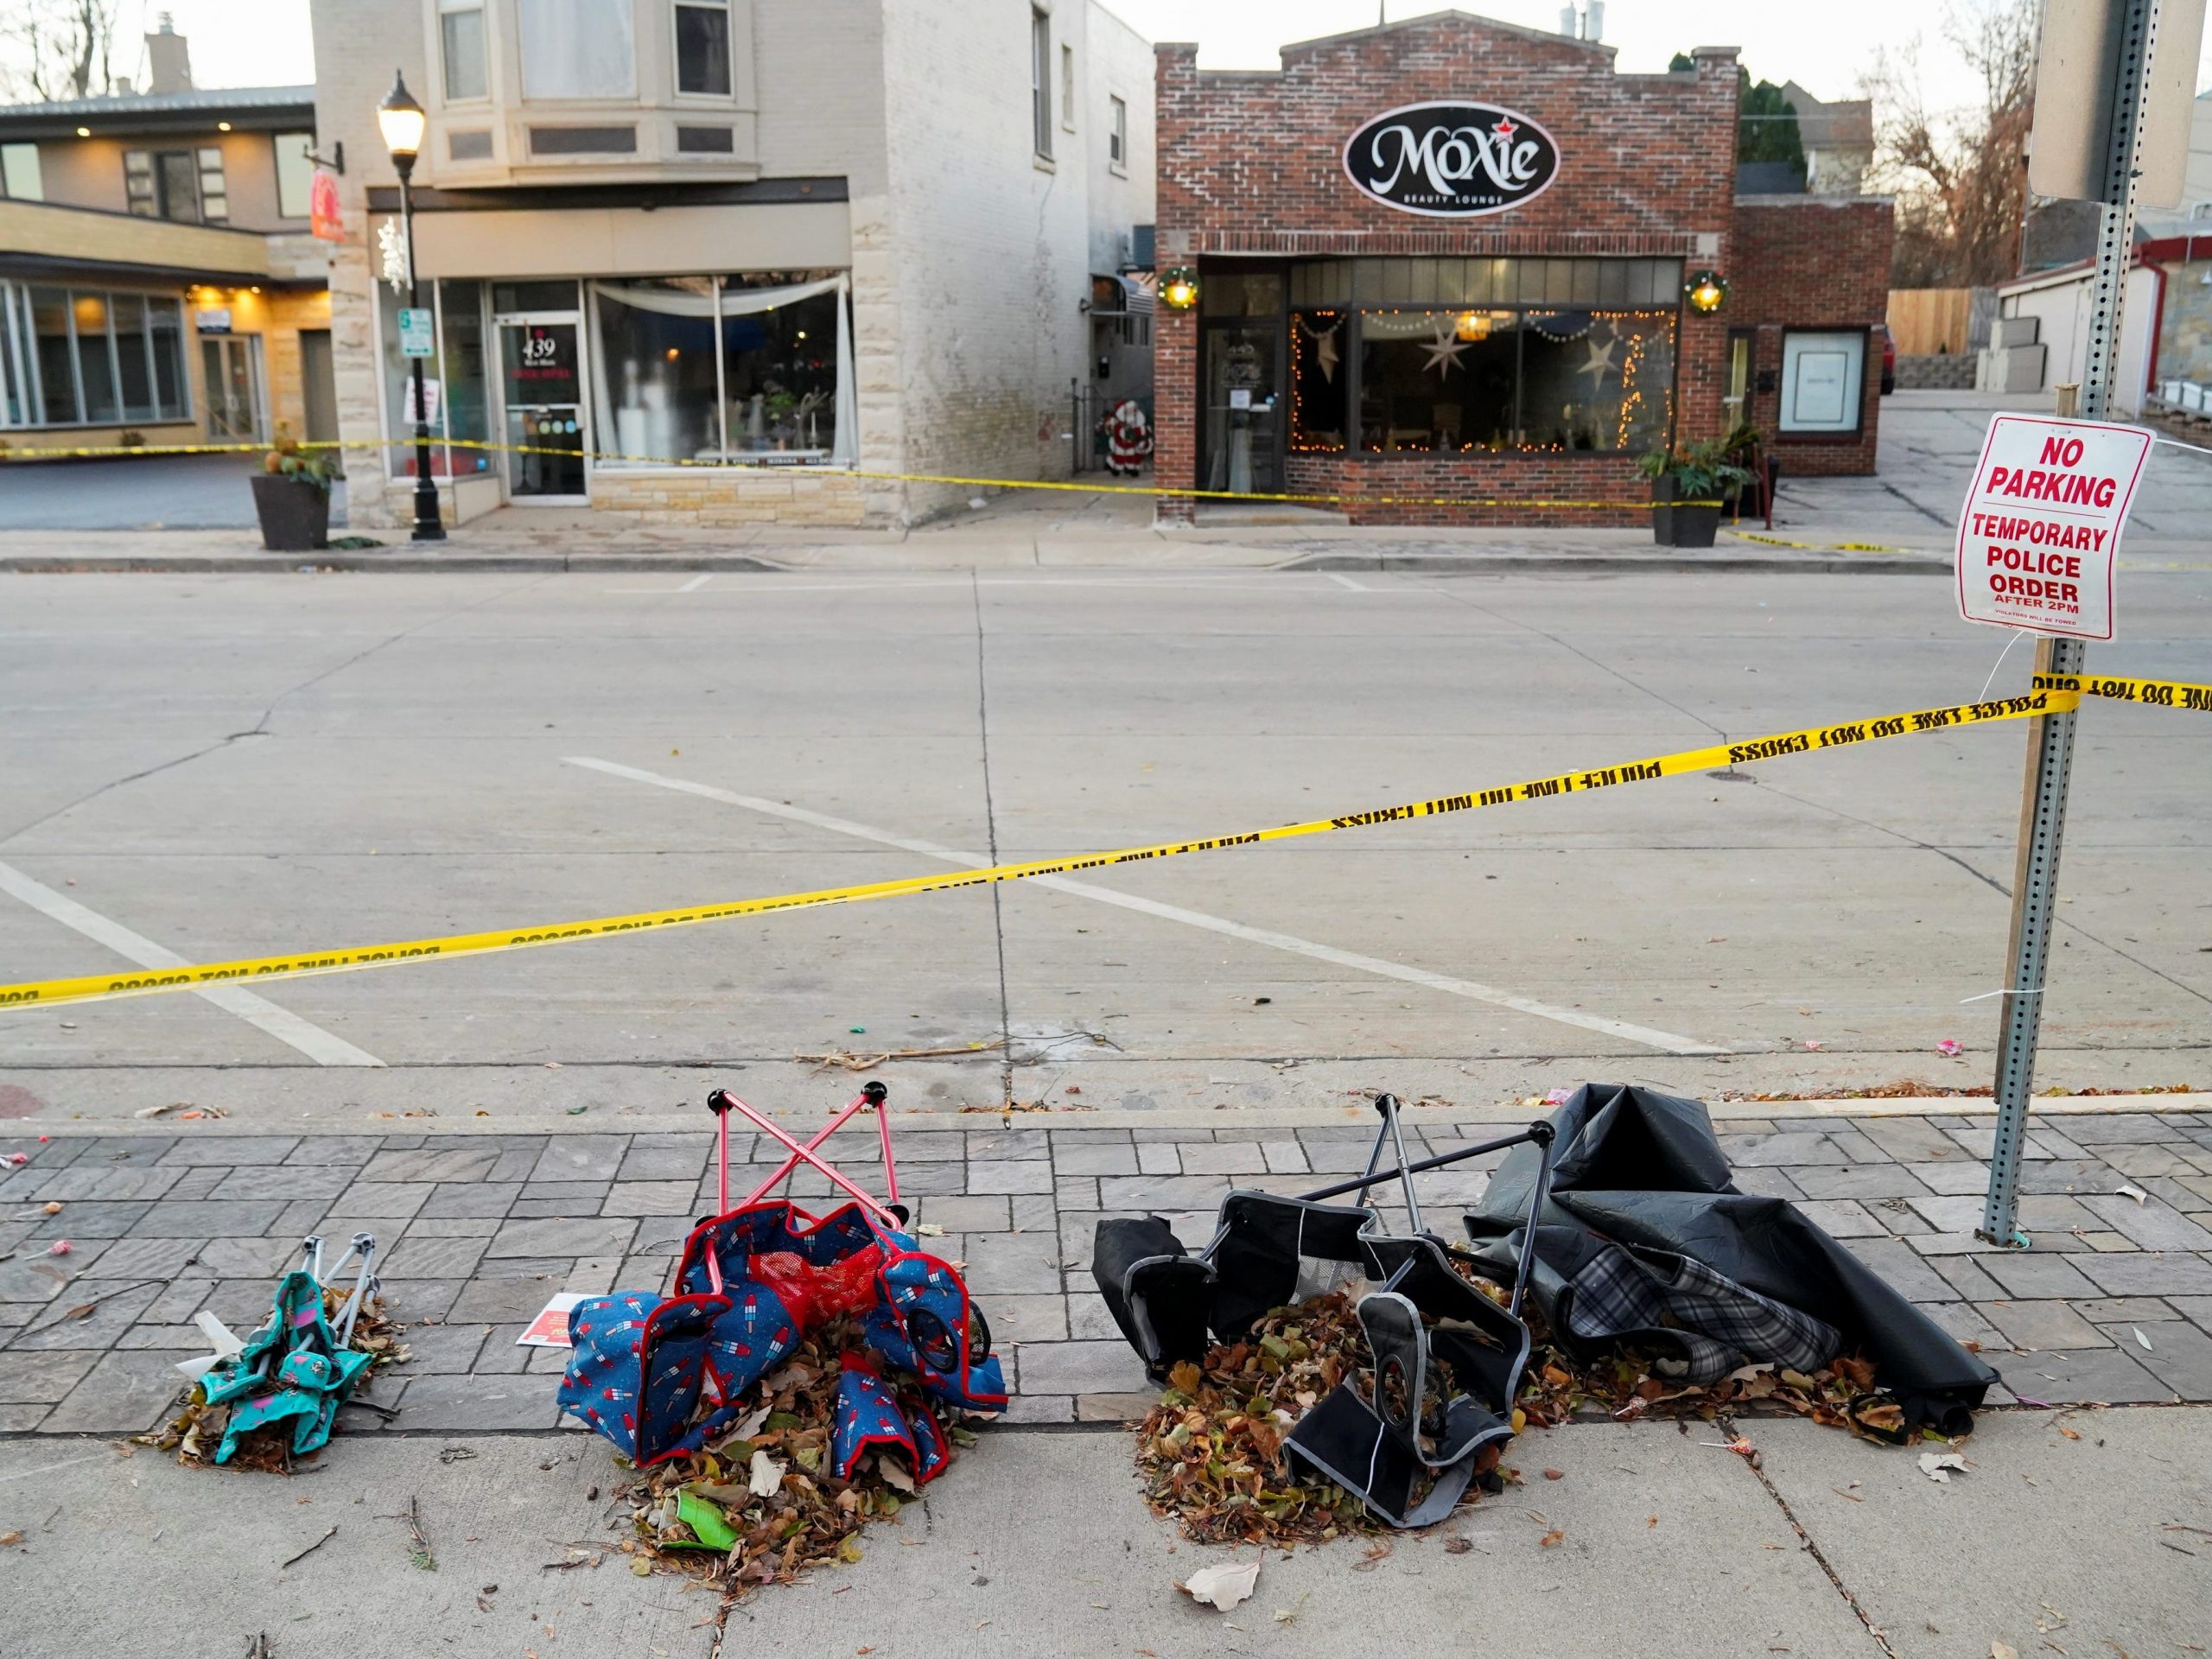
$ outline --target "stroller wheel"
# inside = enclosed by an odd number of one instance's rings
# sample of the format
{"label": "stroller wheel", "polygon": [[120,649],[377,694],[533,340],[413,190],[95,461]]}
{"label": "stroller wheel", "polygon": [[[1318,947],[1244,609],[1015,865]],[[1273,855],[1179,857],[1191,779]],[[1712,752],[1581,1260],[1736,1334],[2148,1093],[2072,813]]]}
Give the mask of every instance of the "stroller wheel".
{"label": "stroller wheel", "polygon": [[980,1363],[991,1356],[993,1350],[990,1327],[981,1306],[971,1301],[969,1307],[970,1339],[971,1358],[974,1363]]}
{"label": "stroller wheel", "polygon": [[937,1314],[926,1308],[914,1308],[906,1315],[907,1334],[925,1363],[938,1373],[950,1373],[959,1363],[958,1346],[950,1328]]}

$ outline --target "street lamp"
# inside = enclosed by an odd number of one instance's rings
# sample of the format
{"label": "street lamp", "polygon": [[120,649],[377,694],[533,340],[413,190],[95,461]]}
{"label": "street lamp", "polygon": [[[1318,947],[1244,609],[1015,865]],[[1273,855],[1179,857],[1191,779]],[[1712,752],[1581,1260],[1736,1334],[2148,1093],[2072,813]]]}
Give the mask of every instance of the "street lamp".
{"label": "street lamp", "polygon": [[[403,74],[396,71],[394,86],[378,107],[378,124],[398,175],[410,309],[421,309],[412,230],[411,173],[427,129],[427,113],[405,87]],[[435,486],[432,481],[423,358],[411,359],[416,420],[415,426],[416,482],[412,538],[417,542],[445,540]]]}

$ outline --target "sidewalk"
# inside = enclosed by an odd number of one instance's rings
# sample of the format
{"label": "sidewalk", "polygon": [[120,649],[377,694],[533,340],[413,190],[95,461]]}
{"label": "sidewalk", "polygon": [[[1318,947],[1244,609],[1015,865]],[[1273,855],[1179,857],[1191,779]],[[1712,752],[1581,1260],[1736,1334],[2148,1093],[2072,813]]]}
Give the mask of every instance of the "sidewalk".
{"label": "sidewalk", "polygon": [[[716,1200],[708,1132],[231,1135],[213,1125],[175,1134],[57,1134],[0,1185],[0,1430],[44,1434],[142,1432],[161,1417],[175,1389],[174,1362],[205,1350],[190,1319],[203,1306],[241,1329],[265,1314],[270,1286],[308,1233],[378,1235],[387,1295],[410,1332],[414,1363],[378,1380],[376,1396],[409,1432],[550,1429],[563,1351],[517,1348],[521,1328],[560,1290],[664,1289],[685,1232]],[[2004,1373],[2013,1395],[2055,1403],[2212,1402],[2212,1122],[2200,1112],[2086,1111],[2037,1117],[2024,1167],[2022,1223],[2037,1243],[2027,1254],[1991,1252],[1975,1240],[1992,1131],[1986,1120],[1953,1115],[1726,1118],[1717,1126],[1745,1190],[1789,1198]],[[1218,1114],[1178,1115],[1179,1125],[1099,1127],[1074,1114],[924,1119],[899,1127],[899,1186],[935,1252],[965,1263],[1019,1394],[1010,1417],[1026,1424],[1123,1419],[1150,1403],[1139,1365],[1108,1318],[1089,1274],[1094,1224],[1104,1215],[1162,1212],[1192,1246],[1209,1237],[1218,1202],[1232,1185],[1294,1192],[1363,1166],[1371,1127],[1313,1111],[1296,1127],[1250,1127]],[[1478,1196],[1494,1157],[1418,1178],[1433,1228],[1456,1235],[1453,1207]],[[1500,1124],[1423,1113],[1408,1136],[1433,1152],[1501,1134]],[[732,1194],[741,1197],[774,1167],[767,1142],[733,1135]],[[866,1135],[847,1131],[837,1154],[862,1166],[876,1154]],[[62,1317],[88,1291],[120,1290],[85,1319]],[[812,1174],[796,1183],[801,1196],[828,1192]],[[66,1236],[68,1256],[43,1254]]]}
{"label": "sidewalk", "polygon": [[[1195,1547],[1143,1510],[1122,1433],[992,1430],[899,1520],[861,1535],[864,1558],[719,1610],[715,1593],[674,1577],[633,1578],[610,1544],[628,1527],[606,1497],[619,1473],[599,1440],[575,1434],[388,1436],[336,1442],[311,1478],[190,1471],[144,1448],[127,1459],[99,1442],[0,1442],[0,1530],[25,1534],[0,1560],[9,1588],[4,1648],[24,1659],[143,1652],[170,1659],[236,1659],[247,1638],[266,1632],[273,1659],[707,1659],[739,1654],[1033,1659],[1058,1655],[1331,1659],[1349,1654],[1512,1654],[1533,1659],[1988,1659],[1997,1640],[2024,1656],[2179,1656],[2200,1650],[2212,1594],[2212,1502],[2202,1450],[2212,1413],[2140,1408],[2075,1414],[1990,1413],[1966,1451],[1973,1468],[1941,1486],[1921,1475],[1912,1457],[1793,1420],[1749,1422],[1764,1470],[1669,1425],[1584,1425],[1522,1436],[1506,1459],[1525,1479],[1428,1534],[1352,1539],[1263,1559],[1254,1598],[1227,1615],[1195,1606],[1173,1586],[1205,1563],[1255,1554]],[[404,1511],[416,1506],[437,1570],[412,1566]]]}
{"label": "sidewalk", "polygon": [[[1743,1187],[1790,1197],[2005,1373],[1966,1450],[1971,1469],[1939,1486],[1906,1453],[1789,1418],[1745,1418],[1757,1471],[1699,1425],[1578,1423],[1522,1436],[1506,1459],[1524,1480],[1430,1533],[1265,1555],[1255,1599],[1227,1616],[1194,1607],[1173,1585],[1229,1551],[1197,1548],[1143,1510],[1121,1422],[1154,1398],[1089,1281],[1090,1232],[1099,1215],[1160,1209],[1196,1243],[1231,1183],[1292,1192],[1362,1164],[1369,1127],[1330,1112],[928,1117],[899,1127],[900,1184],[934,1249],[963,1262],[1020,1390],[1014,1412],[897,1524],[862,1534],[864,1558],[721,1611],[712,1591],[628,1572],[620,1470],[599,1440],[556,1424],[552,1389],[565,1351],[515,1347],[521,1326],[557,1290],[662,1285],[684,1230],[715,1197],[705,1131],[266,1135],[193,1124],[156,1134],[69,1123],[14,1140],[33,1160],[0,1182],[0,1535],[19,1533],[4,1649],[37,1659],[116,1650],[224,1659],[264,1630],[276,1659],[417,1654],[706,1659],[741,1650],[800,1654],[1265,1654],[1287,1659],[1437,1647],[1440,1630],[1536,1659],[1786,1653],[1843,1659],[1988,1659],[1993,1639],[2025,1654],[2186,1654],[2212,1604],[2212,1488],[2203,1444],[2212,1367],[2212,1113],[2126,1109],[2140,1101],[2060,1103],[2032,1122],[2022,1217],[2037,1248],[2000,1255],[1975,1243],[1988,1119],[1929,1111],[1719,1121]],[[311,1478],[193,1471],[118,1439],[165,1416],[200,1307],[248,1325],[307,1230],[341,1238],[365,1227],[386,1245],[386,1287],[415,1357],[375,1384],[393,1424],[354,1410]],[[1486,1177],[1459,1168],[1419,1178],[1440,1230]],[[1417,1149],[1448,1149],[1500,1127],[1436,1110],[1409,1136]],[[768,1158],[751,1137],[733,1137],[734,1192]],[[410,1564],[409,1506],[417,1507],[438,1570]],[[840,1156],[865,1164],[870,1137],[849,1133]],[[118,1290],[82,1320],[67,1307]]]}

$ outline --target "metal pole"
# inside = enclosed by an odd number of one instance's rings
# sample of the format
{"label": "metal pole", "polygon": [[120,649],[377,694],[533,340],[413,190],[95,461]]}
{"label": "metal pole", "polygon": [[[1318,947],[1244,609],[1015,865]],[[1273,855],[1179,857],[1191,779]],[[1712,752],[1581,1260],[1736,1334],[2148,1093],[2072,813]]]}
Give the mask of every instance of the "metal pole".
{"label": "metal pole", "polygon": [[[436,487],[430,475],[430,442],[424,386],[423,358],[411,359],[416,418],[415,428],[416,478],[413,541],[442,541],[447,538],[441,520]],[[408,270],[410,308],[421,309],[421,299],[413,238],[410,175],[414,158],[410,156],[396,158],[399,178],[404,235]]]}
{"label": "metal pole", "polygon": [[[2031,1099],[2074,739],[2075,713],[2069,709],[2030,721],[2026,776],[2013,890],[2014,903],[1993,1092],[1998,1115],[1980,1239],[2005,1249],[2026,1249],[2029,1240],[2018,1226],[2018,1182]],[[2084,419],[2109,419],[2119,363],[2122,309],[2133,244],[2137,145],[2159,0],[2120,0],[2121,35],[2111,128],[2101,192],[2100,232],[2081,406]],[[2080,639],[2045,639],[2037,643],[2035,671],[2070,675],[2082,671],[2085,649]]]}

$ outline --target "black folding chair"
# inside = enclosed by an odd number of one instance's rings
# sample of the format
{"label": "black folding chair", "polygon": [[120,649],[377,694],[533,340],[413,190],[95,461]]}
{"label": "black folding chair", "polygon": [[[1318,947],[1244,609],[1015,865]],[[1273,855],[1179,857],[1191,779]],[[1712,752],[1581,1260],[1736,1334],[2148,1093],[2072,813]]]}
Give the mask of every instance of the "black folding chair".
{"label": "black folding chair", "polygon": [[[1553,1130],[1546,1122],[1489,1141],[1415,1161],[1406,1154],[1397,1098],[1385,1092],[1375,1103],[1381,1122],[1363,1174],[1294,1198],[1237,1189],[1224,1201],[1216,1235],[1200,1254],[1188,1254],[1161,1217],[1101,1221],[1096,1233],[1093,1274],[1110,1312],[1156,1382],[1182,1361],[1202,1363],[1211,1340],[1243,1335],[1270,1311],[1300,1302],[1353,1274],[1376,1283],[1355,1306],[1372,1355],[1365,1395],[1349,1380],[1306,1414],[1287,1439],[1287,1455],[1351,1491],[1394,1527],[1427,1526],[1449,1514],[1471,1479],[1476,1451],[1510,1438],[1512,1403],[1531,1341],[1520,1313],[1534,1261],[1535,1223],[1549,1191]],[[1502,1306],[1452,1266],[1471,1258],[1425,1230],[1413,1177],[1526,1141],[1539,1147],[1540,1167],[1508,1304]],[[1366,1198],[1371,1187],[1394,1178],[1401,1182],[1409,1231],[1390,1234]],[[1380,1168],[1386,1147],[1395,1152],[1396,1167]],[[1328,1203],[1351,1192],[1352,1205]]]}

